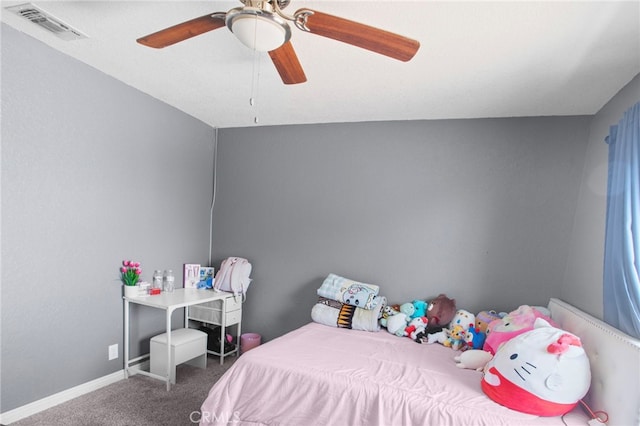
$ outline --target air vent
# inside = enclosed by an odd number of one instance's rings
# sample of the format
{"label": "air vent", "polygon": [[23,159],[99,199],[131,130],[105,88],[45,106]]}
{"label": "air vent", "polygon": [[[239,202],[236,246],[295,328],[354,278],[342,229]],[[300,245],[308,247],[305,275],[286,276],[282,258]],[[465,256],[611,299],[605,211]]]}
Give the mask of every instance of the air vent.
{"label": "air vent", "polygon": [[87,38],[86,35],[64,23],[59,19],[54,17],[43,10],[30,3],[26,3],[14,6],[7,7],[6,10],[13,12],[20,16],[45,29],[60,38],[66,41]]}

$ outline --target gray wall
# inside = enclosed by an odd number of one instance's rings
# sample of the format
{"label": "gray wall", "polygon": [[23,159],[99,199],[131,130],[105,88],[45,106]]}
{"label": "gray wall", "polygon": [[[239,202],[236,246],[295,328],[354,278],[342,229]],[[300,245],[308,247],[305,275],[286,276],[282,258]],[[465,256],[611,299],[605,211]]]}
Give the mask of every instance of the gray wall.
{"label": "gray wall", "polygon": [[603,267],[605,226],[608,155],[608,147],[604,140],[609,132],[609,127],[618,123],[626,110],[640,100],[640,75],[638,75],[596,114],[591,122],[588,147],[578,200],[566,271],[563,282],[561,297],[567,301],[599,318],[603,317]]}
{"label": "gray wall", "polygon": [[230,129],[220,130],[217,202],[214,211],[214,258],[219,260],[229,255],[245,256],[254,263],[254,280],[245,305],[244,330],[262,333],[267,340],[309,321],[311,308],[316,299],[315,290],[329,272],[382,286],[382,293],[397,304],[417,298],[428,299],[442,292],[456,299],[459,307],[474,311],[485,309],[510,310],[521,304],[546,304],[550,296],[559,296],[565,269],[574,214],[587,145],[590,117],[558,117],[342,124]]}
{"label": "gray wall", "polygon": [[[38,42],[2,24],[2,196],[1,394],[0,407],[3,412],[123,369],[123,304],[118,268],[123,257],[142,261],[143,277],[149,281],[154,268],[173,268],[181,281],[182,262],[206,262],[208,255],[210,202],[212,190],[213,130],[208,126]],[[133,311],[133,355],[148,352],[148,340],[136,341],[164,330],[163,313],[147,308]],[[108,345],[118,343],[120,358],[108,362]]]}

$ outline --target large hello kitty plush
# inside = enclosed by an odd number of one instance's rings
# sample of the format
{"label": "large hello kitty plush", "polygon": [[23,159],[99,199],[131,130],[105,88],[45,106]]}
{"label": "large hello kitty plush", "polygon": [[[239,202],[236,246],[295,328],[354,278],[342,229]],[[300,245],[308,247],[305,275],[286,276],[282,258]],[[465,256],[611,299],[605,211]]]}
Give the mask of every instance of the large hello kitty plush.
{"label": "large hello kitty plush", "polygon": [[491,399],[504,406],[518,411],[541,416],[555,416],[562,415],[572,410],[589,389],[591,378],[589,360],[578,337],[563,330],[553,327],[541,317],[535,320],[534,329],[519,335],[503,344],[492,359],[486,365],[481,383],[482,389]]}

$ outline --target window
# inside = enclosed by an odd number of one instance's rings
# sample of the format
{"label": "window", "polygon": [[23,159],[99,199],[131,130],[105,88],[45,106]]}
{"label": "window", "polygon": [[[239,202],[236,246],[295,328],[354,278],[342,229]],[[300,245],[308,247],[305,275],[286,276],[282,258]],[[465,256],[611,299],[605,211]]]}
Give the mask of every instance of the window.
{"label": "window", "polygon": [[611,325],[636,338],[640,338],[640,158],[640,101],[627,111],[618,124],[610,128],[610,132],[606,140],[609,146],[609,170],[607,196],[607,214],[605,230],[605,247],[603,284],[604,320]]}

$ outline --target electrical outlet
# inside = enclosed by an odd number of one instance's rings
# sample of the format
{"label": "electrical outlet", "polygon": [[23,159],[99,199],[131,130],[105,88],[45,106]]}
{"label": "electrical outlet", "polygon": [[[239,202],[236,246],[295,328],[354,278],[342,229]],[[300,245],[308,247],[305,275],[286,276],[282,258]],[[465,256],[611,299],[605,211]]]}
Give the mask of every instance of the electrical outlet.
{"label": "electrical outlet", "polygon": [[113,360],[118,358],[118,344],[113,344],[108,347],[108,358],[109,360]]}

